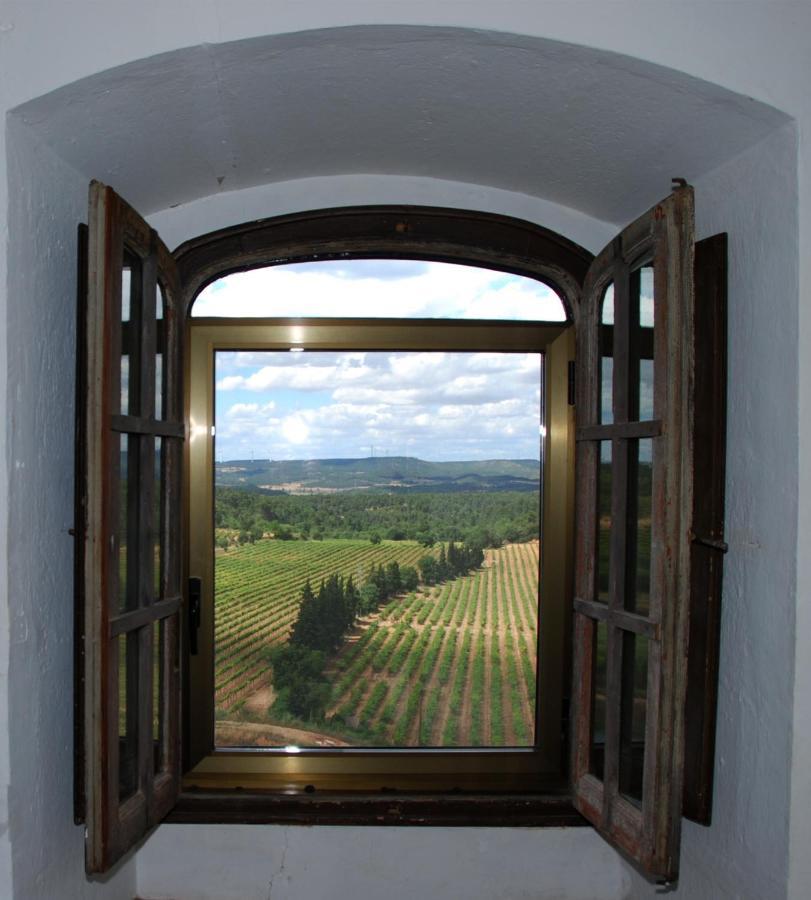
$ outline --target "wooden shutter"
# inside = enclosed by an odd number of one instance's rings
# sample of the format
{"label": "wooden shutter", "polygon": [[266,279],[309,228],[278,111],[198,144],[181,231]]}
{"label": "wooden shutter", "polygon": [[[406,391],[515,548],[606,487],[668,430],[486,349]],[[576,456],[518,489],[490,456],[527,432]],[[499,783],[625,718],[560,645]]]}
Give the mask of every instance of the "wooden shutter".
{"label": "wooden shutter", "polygon": [[180,770],[179,697],[181,582],[181,520],[180,495],[183,436],[180,291],[173,259],[154,231],[111,189],[95,182],[90,187],[86,312],[80,354],[85,362],[85,401],[80,410],[80,445],[84,443],[83,492],[78,504],[85,520],[79,523],[83,571],[84,813],[87,828],[86,867],[89,874],[105,871],[170,810],[178,794]]}
{"label": "wooden shutter", "polygon": [[595,827],[650,875],[667,881],[677,876],[682,798],[687,637],[693,498],[693,202],[692,189],[685,185],[624,230],[595,260],[587,276],[578,322],[577,373],[577,514],[572,731],[572,779],[575,806]]}

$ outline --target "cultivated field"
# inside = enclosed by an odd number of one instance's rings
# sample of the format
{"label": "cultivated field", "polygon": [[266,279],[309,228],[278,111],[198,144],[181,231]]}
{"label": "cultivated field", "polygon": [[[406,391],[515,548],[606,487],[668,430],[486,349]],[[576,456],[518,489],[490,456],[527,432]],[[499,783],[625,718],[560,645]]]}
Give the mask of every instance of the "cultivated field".
{"label": "cultivated field", "polygon": [[[392,599],[373,615],[361,619],[327,669],[334,689],[322,737],[299,733],[295,743],[339,743],[345,729],[349,740],[380,746],[519,746],[532,744],[534,730],[538,541],[487,550],[484,566],[471,574]],[[427,551],[414,541],[381,542],[332,540],[320,542],[261,541],[217,557],[216,639],[217,740],[219,744],[269,745],[289,742],[289,729],[271,724],[267,710],[274,697],[265,648],[285,642],[297,614],[301,586],[308,576],[315,587],[324,576],[337,572],[363,582],[370,566],[397,560],[400,565],[414,565]]]}
{"label": "cultivated field", "polygon": [[260,541],[216,556],[215,575],[215,700],[219,718],[269,683],[268,668],[263,656],[267,648],[285,642],[297,616],[302,587],[308,577],[316,590],[321,579],[336,573],[363,583],[371,566],[393,562],[413,566],[427,551],[415,541],[385,541],[375,545],[363,540],[325,540],[308,542],[294,541]]}

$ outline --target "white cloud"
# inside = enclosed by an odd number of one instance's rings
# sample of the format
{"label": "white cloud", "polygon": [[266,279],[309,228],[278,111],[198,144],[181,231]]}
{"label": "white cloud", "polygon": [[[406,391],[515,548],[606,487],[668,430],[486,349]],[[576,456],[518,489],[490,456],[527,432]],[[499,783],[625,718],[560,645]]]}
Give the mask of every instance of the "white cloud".
{"label": "white cloud", "polygon": [[560,321],[565,318],[561,302],[552,289],[538,281],[488,269],[447,263],[393,260],[348,260],[268,267],[229,275],[206,288],[194,302],[194,316],[261,317],[273,316],[394,317],[544,320]]}

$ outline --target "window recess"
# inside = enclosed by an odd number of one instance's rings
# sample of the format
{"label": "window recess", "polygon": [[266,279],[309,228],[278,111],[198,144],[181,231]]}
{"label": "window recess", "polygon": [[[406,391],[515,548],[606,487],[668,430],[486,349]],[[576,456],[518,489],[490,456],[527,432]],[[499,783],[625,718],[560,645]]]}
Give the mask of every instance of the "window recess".
{"label": "window recess", "polygon": [[[319,211],[246,224],[188,242],[171,257],[152,230],[111,190],[95,182],[91,188],[86,312],[78,443],[85,449],[77,480],[79,691],[77,818],[87,823],[87,871],[102,872],[170,812],[174,821],[268,821],[508,824],[579,821],[568,802],[653,878],[672,879],[677,875],[680,816],[709,821],[723,518],[724,247],[718,242],[693,244],[691,189],[681,187],[623,232],[597,259],[557,235],[517,220],[468,212],[395,207]],[[460,795],[445,797],[425,779],[420,757],[383,757],[398,787],[394,794],[371,791],[368,779],[332,778],[333,762],[269,783],[255,753],[242,763],[241,791],[212,787],[233,761],[215,761],[210,785],[183,793],[180,779],[213,749],[213,727],[193,715],[188,686],[207,682],[205,654],[189,655],[189,597],[181,597],[188,572],[181,547],[185,528],[201,518],[183,487],[182,339],[193,298],[223,274],[275,263],[342,258],[348,255],[462,262],[531,275],[554,285],[567,306],[567,319],[532,337],[534,325],[518,327],[515,350],[545,351],[547,406],[543,513],[558,516],[558,528],[543,527],[543,593],[564,599],[540,616],[561,651],[538,659],[541,698],[539,716],[557,737],[544,748],[513,755],[501,785],[492,783],[487,753],[469,756]],[[386,321],[309,322],[313,344],[324,351],[359,345],[403,346]],[[303,326],[300,320],[271,323],[259,319],[224,341],[229,348],[256,345],[258,334],[289,347],[291,335],[271,332]],[[228,325],[203,319],[195,326],[208,342],[203,361]],[[446,348],[455,326],[425,323],[426,341]],[[185,764],[181,765],[181,667],[186,681]],[[466,324],[486,345],[495,324]],[[199,639],[210,624],[202,597]],[[211,423],[192,408],[193,423]],[[576,377],[569,371],[576,343]],[[458,781],[458,759],[448,769]]]}

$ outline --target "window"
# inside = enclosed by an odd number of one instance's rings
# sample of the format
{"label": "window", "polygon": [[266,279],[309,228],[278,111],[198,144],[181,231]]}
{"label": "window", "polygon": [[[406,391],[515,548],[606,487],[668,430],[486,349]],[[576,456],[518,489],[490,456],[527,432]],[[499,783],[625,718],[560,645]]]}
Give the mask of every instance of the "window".
{"label": "window", "polygon": [[[378,802],[371,789],[463,790],[447,804],[480,803],[468,821],[503,819],[481,795],[482,788],[521,794],[516,806],[544,803],[565,777],[563,729],[567,694],[568,619],[574,615],[571,784],[575,806],[597,827],[657,877],[672,878],[676,870],[685,740],[711,748],[712,716],[684,717],[685,705],[705,710],[713,679],[685,679],[687,607],[699,596],[704,613],[718,595],[721,503],[696,533],[693,469],[718,493],[717,467],[700,465],[692,436],[699,422],[717,434],[717,424],[694,389],[693,272],[692,193],[684,186],[623,232],[589,269],[589,254],[547,231],[515,220],[453,211],[403,208],[337,210],[285,217],[206,236],[179,248],[173,261],[158,240],[108,188],[92,187],[87,346],[89,398],[82,431],[88,447],[84,606],[86,711],[84,720],[89,870],[106,869],[133,839],[162,818],[181,785],[177,747],[181,646],[213,634],[211,603],[189,591],[180,635],[179,374],[178,332],[192,298],[221,275],[269,264],[357,256],[461,262],[534,276],[556,287],[577,332],[576,376],[571,366],[574,332],[561,324],[410,323],[406,331],[386,320],[194,322],[188,367],[191,378],[210,382],[216,352],[250,347],[344,351],[544,352],[546,404],[543,598],[563,598],[542,609],[541,637],[553,651],[539,655],[539,742],[526,751],[490,750],[475,754],[374,752],[265,754],[214,754],[213,716],[200,716],[196,701],[185,703],[185,766],[197,786],[231,785],[238,768],[241,785],[299,791],[360,785],[354,803]],[[212,472],[212,459],[195,471],[195,456],[210,454],[211,392],[192,397],[189,450],[192,472]],[[192,475],[188,519],[191,530],[211,521],[211,477]],[[187,681],[213,699],[211,659],[184,651]],[[713,338],[722,332],[720,281],[715,281],[703,327]],[[707,794],[707,753],[700,765],[687,764],[687,795]],[[221,820],[252,806],[268,813],[284,794],[272,793],[220,812]],[[399,821],[412,821],[414,797],[398,793]],[[130,310],[121,301],[122,272],[129,272]],[[332,821],[347,821],[349,802],[333,807]],[[157,371],[162,382],[160,410],[151,400]],[[701,650],[703,673],[713,655],[711,638]],[[705,370],[714,387],[724,379],[718,366]],[[441,798],[434,794],[434,822],[443,815]],[[205,565],[192,551],[189,575]],[[122,410],[121,381],[129,383],[126,410]],[[572,472],[575,442],[578,460],[576,486]],[[315,798],[322,815],[331,802]],[[160,348],[160,367],[148,360]]]}
{"label": "window", "polygon": [[[250,635],[255,623],[236,639],[241,645],[234,653],[234,637],[223,632],[213,613],[232,619],[231,598],[240,599],[244,592],[229,593],[228,574],[240,559],[272,559],[275,551],[291,558],[290,571],[301,571],[292,593],[298,597],[308,576],[317,592],[320,578],[330,574],[314,565],[307,573],[299,569],[301,559],[320,560],[323,550],[332,556],[336,569],[345,577],[353,575],[353,586],[361,590],[368,586],[368,560],[394,553],[402,556],[401,563],[418,567],[426,553],[439,563],[448,554],[484,549],[491,563],[498,558],[492,538],[476,539],[475,532],[491,524],[485,514],[472,512],[472,499],[508,502],[516,509],[499,515],[529,515],[537,537],[540,476],[540,398],[542,371],[557,385],[555,398],[547,394],[549,437],[557,446],[547,459],[548,478],[565,482],[572,464],[570,425],[571,416],[566,389],[567,362],[573,345],[565,323],[511,322],[485,323],[481,320],[395,319],[356,321],[307,318],[308,309],[301,309],[303,289],[299,283],[299,310],[306,318],[258,322],[242,318],[229,320],[192,316],[189,369],[193,434],[190,444],[191,573],[201,575],[204,588],[201,653],[191,659],[191,681],[195,688],[190,706],[195,711],[189,726],[192,769],[185,782],[196,788],[233,785],[242,781],[244,767],[249,766],[253,785],[275,785],[282,776],[286,784],[338,787],[340,771],[344,786],[362,783],[369,789],[417,787],[448,790],[475,785],[519,789],[561,777],[560,704],[542,703],[538,723],[539,739],[536,746],[534,705],[535,677],[526,678],[521,661],[528,667],[535,666],[537,599],[529,600],[522,612],[522,625],[496,630],[495,617],[508,615],[506,594],[497,605],[495,598],[457,624],[444,621],[443,604],[450,610],[450,602],[433,600],[437,594],[450,596],[454,589],[479,591],[484,582],[477,576],[470,582],[462,579],[433,587],[426,583],[438,579],[423,575],[420,594],[411,605],[421,604],[422,614],[411,614],[403,621],[407,595],[401,592],[394,615],[398,624],[382,612],[384,604],[372,604],[373,621],[362,620],[358,637],[363,646],[373,635],[369,653],[380,644],[381,654],[374,659],[380,666],[383,654],[400,639],[404,649],[411,638],[413,646],[408,658],[425,666],[426,683],[416,687],[420,671],[410,680],[401,678],[389,688],[387,676],[374,673],[374,666],[354,666],[361,679],[335,699],[334,707],[319,715],[299,713],[286,730],[281,720],[270,730],[267,715],[248,712],[239,717],[232,697],[242,698],[239,671],[248,666],[248,678],[263,677],[254,663],[265,642]],[[351,516],[359,500],[373,496],[390,511],[400,510],[401,500],[437,519],[437,542],[432,540],[430,524],[412,523],[399,512],[407,540],[381,541],[379,549],[370,546],[366,532],[362,532],[367,544],[362,550],[342,538],[358,538],[358,526],[347,524],[344,529],[331,526],[330,534],[340,540],[284,544],[262,540],[246,551],[213,553],[212,474],[216,447],[225,446],[226,415],[217,416],[216,437],[211,436],[215,403],[220,404],[238,382],[260,388],[262,381],[278,386],[278,393],[265,395],[257,390],[246,396],[264,407],[275,404],[274,413],[282,414],[292,384],[322,384],[326,380],[337,387],[345,403],[329,407],[355,424],[345,384],[361,385],[367,410],[371,391],[382,408],[375,413],[388,421],[387,435],[364,431],[360,442],[377,441],[376,458],[352,461],[352,478],[348,483],[344,465],[339,473],[311,482],[305,471],[316,463],[287,465],[267,457],[290,456],[288,439],[301,448],[308,444],[306,431],[318,428],[319,414],[311,393],[296,402],[297,413],[275,424],[281,433],[272,449],[248,459],[251,451],[246,445],[242,462],[235,462],[228,452],[217,468],[219,480],[240,484],[240,478],[258,482],[266,491],[305,492],[296,504],[304,509],[334,507],[336,516]],[[429,492],[414,479],[414,468],[426,466],[426,457],[441,475],[444,456],[456,461],[444,467],[465,465],[467,480],[481,479],[487,468],[476,468],[470,456],[507,456],[503,437],[494,440],[488,421],[478,425],[463,406],[431,402],[443,392],[442,379],[455,372],[460,376],[446,386],[451,397],[453,390],[475,386],[478,392],[491,396],[491,405],[536,409],[521,422],[511,420],[510,428],[523,429],[522,451],[511,454],[523,461],[510,463],[520,474],[509,482],[513,490],[495,494],[495,480],[491,480],[487,493],[458,492],[460,481],[449,471],[442,483]],[[541,658],[545,668],[542,693],[545,697],[559,695],[563,676],[565,643],[561,625],[566,604],[560,576],[544,592]],[[457,709],[441,727],[451,701],[440,688],[439,669],[458,672],[460,657],[466,660],[459,679],[458,693],[473,708],[473,687],[465,679],[466,669],[477,692],[511,704],[512,697],[504,698],[511,665],[515,672],[514,687],[523,694],[516,705],[527,708],[520,718],[488,708],[471,710],[470,721],[457,721]],[[394,441],[397,428],[394,416],[404,422],[409,414],[424,434],[413,455],[400,454]],[[341,751],[328,760],[323,753],[303,753],[299,743],[319,740],[332,739],[366,748],[362,757]],[[279,732],[292,735],[290,741],[275,740],[276,745],[296,743],[295,752],[288,750],[262,756],[236,749],[252,742],[252,735],[271,745]],[[534,315],[538,316],[542,295],[558,320],[565,317],[561,301],[536,282]],[[452,277],[482,284],[504,274],[455,266]],[[333,432],[326,457],[342,456],[341,445],[357,448],[359,438],[343,429],[338,436]],[[566,522],[566,505],[546,505],[550,533],[559,533]],[[366,709],[372,702],[394,704],[396,699],[399,709],[390,709],[391,727],[385,727]],[[430,279],[427,273],[416,292],[424,298],[431,280],[448,279],[446,264],[434,263]],[[418,746],[461,748],[459,753],[430,754],[394,753]],[[362,566],[344,570],[336,552],[350,553],[366,560]],[[295,277],[283,271],[256,274],[264,280],[302,280],[301,267]],[[559,571],[567,556],[549,556],[556,546],[555,539],[549,540],[548,569]],[[390,480],[383,494],[380,481],[369,480],[362,469],[371,466]],[[323,285],[324,271],[311,274],[322,290],[333,296],[341,287]],[[319,495],[319,504],[307,503],[314,492],[343,490],[347,485],[355,491]],[[458,532],[448,531],[451,516],[467,515]],[[224,602],[215,604],[213,588],[220,573]],[[524,545],[519,551],[536,560],[537,545]],[[537,560],[528,588],[535,596],[538,573]],[[327,661],[327,671],[341,663],[344,653]],[[442,427],[451,425],[454,414],[464,418],[464,427]],[[236,410],[241,415],[258,405],[244,402]],[[260,568],[253,568],[245,577],[265,578]],[[519,293],[519,278],[511,277],[512,294]],[[278,623],[286,631],[295,620],[286,617]],[[388,446],[394,448],[395,461],[383,456]],[[211,709],[212,697],[218,698],[218,719]],[[493,474],[502,481],[506,479],[504,466]],[[223,502],[229,496],[227,487],[218,489]],[[431,379],[429,390],[419,390],[426,377]],[[451,445],[453,441],[472,449],[466,452]],[[393,261],[375,260],[377,270]],[[223,297],[225,310],[231,309],[234,303]],[[248,495],[242,494],[232,500],[246,503]],[[273,508],[272,493],[262,507]],[[523,655],[512,640],[520,636]],[[413,284],[409,289],[408,304],[413,305]],[[396,313],[391,295],[387,312]],[[355,285],[352,293],[357,297],[364,287]],[[458,488],[456,493],[436,494],[452,487]],[[327,463],[320,462],[319,471],[328,472]],[[371,697],[366,687],[370,680],[374,682]],[[275,582],[267,581],[268,589],[273,595]],[[534,470],[525,457],[535,456]],[[544,364],[541,351],[551,349]],[[493,641],[505,643],[500,649],[494,649]],[[308,672],[308,681],[317,681],[314,673]],[[267,692],[258,691],[255,695],[259,701]],[[470,746],[480,747],[480,752],[470,753]],[[230,539],[239,538],[232,526]],[[211,386],[216,383],[221,387],[212,394]],[[250,608],[250,599],[245,597],[244,608]],[[477,572],[482,568],[478,563],[470,567]],[[227,287],[221,286],[218,293],[227,294]],[[212,662],[220,646],[224,651]],[[363,529],[369,514],[364,510]],[[392,745],[381,751],[380,744]],[[373,286],[379,296],[380,284]],[[241,728],[240,717],[248,723]],[[409,437],[403,434],[402,447]],[[312,263],[316,269],[325,263]],[[443,508],[446,517],[437,514]],[[488,567],[480,575],[488,576]],[[515,385],[510,380],[521,377]]]}

